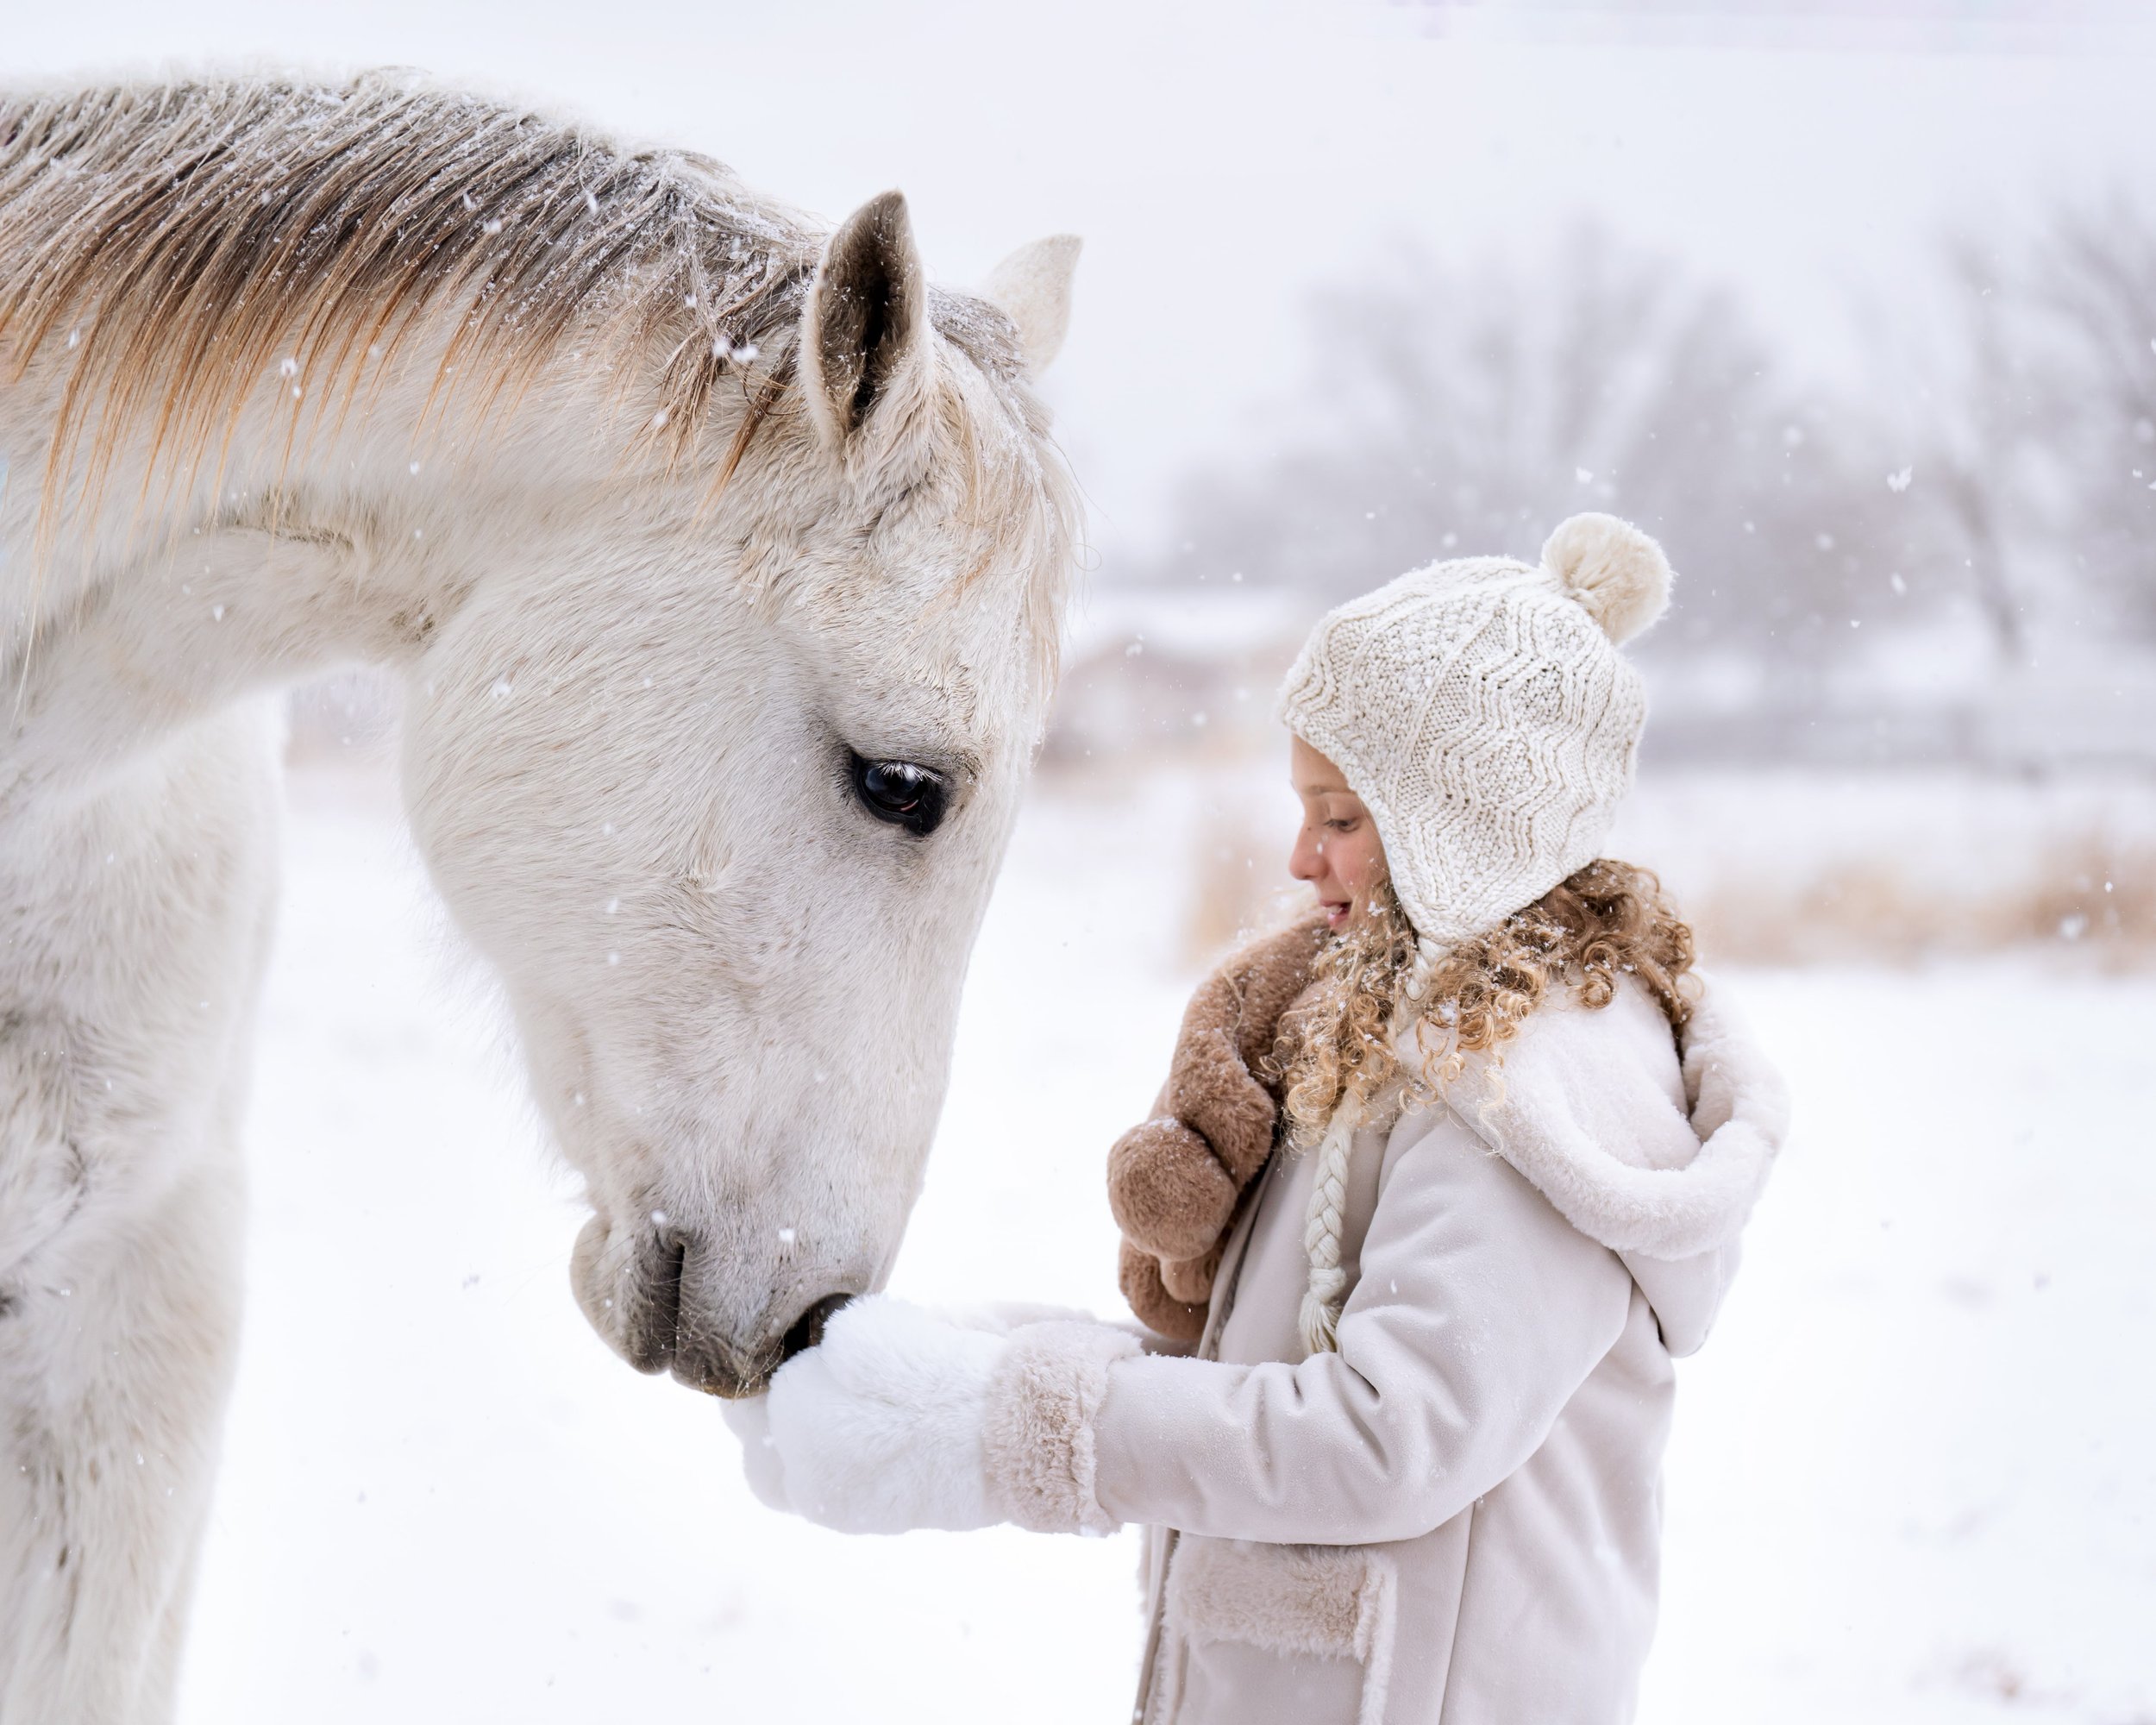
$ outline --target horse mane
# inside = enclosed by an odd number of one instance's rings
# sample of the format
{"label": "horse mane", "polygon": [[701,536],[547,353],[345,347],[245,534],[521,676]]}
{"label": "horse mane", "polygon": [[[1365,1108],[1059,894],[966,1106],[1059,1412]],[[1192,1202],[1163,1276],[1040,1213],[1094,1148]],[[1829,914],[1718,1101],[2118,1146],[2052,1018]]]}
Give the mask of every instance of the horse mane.
{"label": "horse mane", "polygon": [[[245,411],[273,373],[291,381],[287,456],[304,412],[342,421],[423,332],[448,329],[422,421],[454,396],[480,417],[515,400],[562,354],[611,376],[616,392],[655,376],[657,405],[640,433],[661,449],[666,474],[694,459],[729,379],[741,392],[733,437],[711,461],[714,495],[793,380],[794,336],[824,237],[806,218],[750,191],[717,161],[683,151],[626,150],[584,129],[389,71],[366,73],[342,85],[237,78],[0,95],[0,380],[15,382],[65,334],[67,369],[48,450],[40,538],[49,546],[62,486],[81,461],[78,500],[86,513],[132,433],[147,430],[145,492],[154,472],[192,476],[213,451],[221,468]],[[931,290],[932,323],[999,385],[1032,450],[1023,462],[1046,501],[1047,561],[1068,564],[1074,508],[1006,319],[979,301]],[[1032,622],[1059,612],[1064,572],[1044,573],[1037,555]]]}

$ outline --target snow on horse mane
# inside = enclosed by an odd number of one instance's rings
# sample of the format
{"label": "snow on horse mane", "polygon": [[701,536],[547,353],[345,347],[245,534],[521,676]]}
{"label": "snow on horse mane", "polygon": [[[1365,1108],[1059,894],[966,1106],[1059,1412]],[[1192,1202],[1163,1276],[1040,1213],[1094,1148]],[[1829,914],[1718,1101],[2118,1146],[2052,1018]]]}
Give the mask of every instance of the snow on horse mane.
{"label": "snow on horse mane", "polygon": [[696,156],[642,150],[396,74],[329,87],[247,78],[0,96],[0,1716],[102,1724],[166,1718],[238,1321],[239,1118],[275,878],[274,692],[340,662],[385,664],[405,687],[404,791],[414,835],[459,929],[498,973],[541,1110],[591,1202],[571,1278],[592,1325],[630,1363],[724,1395],[754,1389],[834,1300],[880,1284],[898,1245],[942,1100],[959,985],[1050,692],[1076,510],[1030,380],[1062,341],[1076,242],[1051,238],[1016,252],[975,298],[926,281],[900,197],[884,193],[829,234]]}

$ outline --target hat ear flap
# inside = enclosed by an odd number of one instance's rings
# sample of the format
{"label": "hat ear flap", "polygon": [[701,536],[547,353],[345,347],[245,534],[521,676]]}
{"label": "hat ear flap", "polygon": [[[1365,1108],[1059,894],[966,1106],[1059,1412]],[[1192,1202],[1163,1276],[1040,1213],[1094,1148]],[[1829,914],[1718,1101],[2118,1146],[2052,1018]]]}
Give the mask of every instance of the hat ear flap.
{"label": "hat ear flap", "polygon": [[1607,513],[1589,512],[1571,517],[1555,529],[1541,552],[1541,561],[1615,643],[1622,644],[1651,625],[1666,609],[1672,578],[1670,565],[1658,542],[1637,527]]}

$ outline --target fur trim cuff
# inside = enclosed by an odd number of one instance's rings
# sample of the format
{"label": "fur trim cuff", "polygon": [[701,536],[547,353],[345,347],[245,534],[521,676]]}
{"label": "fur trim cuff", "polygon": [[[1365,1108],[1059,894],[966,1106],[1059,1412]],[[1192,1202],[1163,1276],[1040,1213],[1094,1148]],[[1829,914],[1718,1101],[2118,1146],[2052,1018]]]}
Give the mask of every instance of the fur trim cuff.
{"label": "fur trim cuff", "polygon": [[1106,1394],[1110,1364],[1141,1352],[1138,1339],[1128,1332],[1094,1323],[1058,1322],[1031,1326],[1013,1333],[1003,1351],[990,1383],[983,1433],[983,1452],[992,1505],[1003,1518],[1033,1531],[1108,1533],[1119,1524],[1100,1505],[1096,1496],[1094,1422]]}

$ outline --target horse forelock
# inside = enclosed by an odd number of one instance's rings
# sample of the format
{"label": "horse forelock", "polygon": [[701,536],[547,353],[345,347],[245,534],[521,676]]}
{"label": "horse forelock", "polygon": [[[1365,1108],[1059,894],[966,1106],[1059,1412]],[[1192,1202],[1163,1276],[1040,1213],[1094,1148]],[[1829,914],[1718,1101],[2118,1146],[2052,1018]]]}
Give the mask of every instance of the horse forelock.
{"label": "horse forelock", "polygon": [[[291,379],[285,451],[372,405],[396,365],[415,354],[435,361],[423,417],[451,415],[475,431],[567,368],[605,403],[636,410],[624,453],[643,475],[722,493],[773,412],[796,392],[794,342],[823,235],[806,218],[750,191],[720,165],[683,151],[626,150],[584,129],[390,72],[335,85],[239,78],[0,96],[0,374],[18,380],[42,353],[65,366],[40,515],[46,544],[69,502],[86,521],[125,450],[172,490],[221,468],[244,415],[272,377]],[[956,415],[931,459],[956,464],[993,521],[979,567],[952,572],[960,591],[990,566],[1022,572],[1024,627],[1050,681],[1076,522],[1072,488],[1030,388],[1010,321],[984,300],[931,288],[931,326],[987,386],[949,391]]]}

